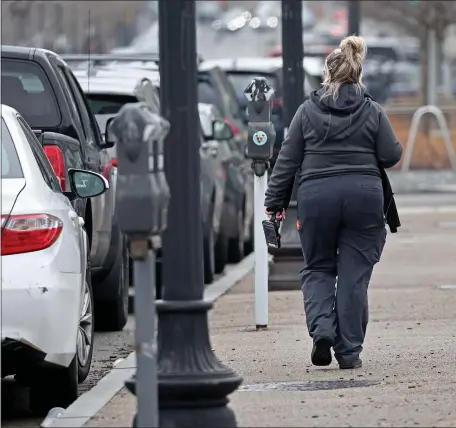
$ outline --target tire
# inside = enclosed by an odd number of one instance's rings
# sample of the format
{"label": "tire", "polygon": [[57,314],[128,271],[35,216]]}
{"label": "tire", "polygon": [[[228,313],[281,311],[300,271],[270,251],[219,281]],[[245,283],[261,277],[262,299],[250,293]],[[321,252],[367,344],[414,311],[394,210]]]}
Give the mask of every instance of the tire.
{"label": "tire", "polygon": [[223,272],[227,263],[228,249],[228,238],[221,231],[217,238],[214,249],[215,263],[215,273],[218,274],[224,273]]}
{"label": "tire", "polygon": [[99,286],[108,288],[113,290],[113,296],[109,299],[96,300],[95,304],[97,316],[95,320],[95,327],[97,331],[121,331],[128,321],[129,303],[129,271],[129,258],[126,240],[122,237],[119,241],[123,244],[118,246],[116,257],[115,261],[111,270],[104,280]]}
{"label": "tire", "polygon": [[84,295],[84,304],[82,309],[78,331],[78,339],[76,353],[76,357],[78,377],[78,382],[81,383],[87,378],[90,370],[92,360],[94,340],[94,303],[91,276],[91,268],[90,255],[88,255],[86,274],[86,289]]}
{"label": "tire", "polygon": [[57,407],[68,408],[78,397],[78,367],[77,358],[76,354],[69,367],[65,368],[41,368],[33,375],[33,379],[30,387],[29,402],[29,406],[33,413],[39,416],[45,416],[52,408]]}
{"label": "tire", "polygon": [[253,219],[251,219],[250,224],[250,236],[248,240],[244,242],[244,255],[248,255],[254,251],[254,224]]}
{"label": "tire", "polygon": [[228,263],[237,263],[241,261],[244,257],[244,215],[243,210],[239,210],[237,214],[236,224],[237,228],[237,233],[236,237],[229,240],[228,249]]}
{"label": "tire", "polygon": [[211,284],[214,280],[215,266],[214,241],[214,231],[211,223],[207,229],[204,234],[203,241],[203,248],[204,280],[204,284]]}

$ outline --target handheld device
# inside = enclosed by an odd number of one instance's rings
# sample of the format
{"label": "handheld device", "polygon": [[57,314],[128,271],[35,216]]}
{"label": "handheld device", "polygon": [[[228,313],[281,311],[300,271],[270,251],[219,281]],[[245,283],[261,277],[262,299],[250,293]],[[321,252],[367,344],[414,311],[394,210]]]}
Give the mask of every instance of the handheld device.
{"label": "handheld device", "polygon": [[281,239],[280,230],[281,220],[278,219],[275,214],[268,220],[264,220],[262,223],[265,236],[268,247],[275,248],[280,248],[281,244]]}

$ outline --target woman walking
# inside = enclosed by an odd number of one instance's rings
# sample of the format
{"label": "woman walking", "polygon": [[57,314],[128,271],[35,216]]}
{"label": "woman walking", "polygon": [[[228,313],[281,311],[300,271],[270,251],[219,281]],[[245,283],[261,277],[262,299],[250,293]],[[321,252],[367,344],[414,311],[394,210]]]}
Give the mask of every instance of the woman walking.
{"label": "woman walking", "polygon": [[360,368],[362,364],[360,357],[365,336],[368,319],[367,291],[374,265],[379,261],[386,237],[383,193],[381,171],[398,163],[402,154],[402,146],[397,140],[387,116],[382,108],[366,93],[362,80],[362,65],[367,52],[366,44],[361,37],[351,36],[344,39],[338,48],[327,56],[325,63],[323,88],[311,94],[310,99],[300,106],[293,119],[283,144],[268,184],[265,202],[266,213],[270,215],[282,211],[288,204],[296,174],[298,182],[298,226],[304,258],[304,267],[301,271],[301,280],[308,331],[313,340],[312,363],[318,366],[328,366],[332,360],[331,347],[341,369]]}

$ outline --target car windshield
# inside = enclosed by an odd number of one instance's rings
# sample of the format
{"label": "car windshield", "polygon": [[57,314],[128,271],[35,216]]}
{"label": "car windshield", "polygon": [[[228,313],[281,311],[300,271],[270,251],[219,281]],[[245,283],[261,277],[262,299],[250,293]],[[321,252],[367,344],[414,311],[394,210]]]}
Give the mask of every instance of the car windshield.
{"label": "car windshield", "polygon": [[205,81],[198,81],[198,102],[208,104],[212,104],[216,106],[219,110],[223,111],[223,106],[220,98],[218,93],[210,83]]}
{"label": "car windshield", "polygon": [[117,114],[122,106],[128,103],[134,103],[138,102],[137,98],[132,95],[101,94],[86,94],[87,99],[91,110],[94,115],[112,115]]}
{"label": "car windshield", "polygon": [[40,66],[30,61],[16,60],[2,58],[1,67],[2,103],[10,106],[14,108],[21,114],[31,127],[37,129],[58,127],[61,121],[61,117],[56,98],[48,79],[44,72]]}
{"label": "car windshield", "polygon": [[2,117],[1,124],[1,179],[8,179],[23,178],[23,174],[19,159],[10,133]]}

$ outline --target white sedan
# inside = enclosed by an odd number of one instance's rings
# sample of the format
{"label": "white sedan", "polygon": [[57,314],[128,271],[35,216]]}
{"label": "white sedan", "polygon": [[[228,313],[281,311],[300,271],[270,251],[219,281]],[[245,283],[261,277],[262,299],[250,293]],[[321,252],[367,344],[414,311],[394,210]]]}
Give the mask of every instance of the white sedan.
{"label": "white sedan", "polygon": [[59,182],[41,145],[23,118],[12,108],[2,105],[1,112],[1,300],[2,376],[16,375],[16,379],[30,385],[30,407],[37,413],[46,413],[51,407],[68,407],[78,396],[78,384],[86,378],[90,369],[93,345],[93,300],[90,279],[90,264],[88,260],[88,242],[83,221],[73,209],[69,199],[94,197],[104,193],[110,185],[100,174],[74,169],[67,172],[72,191],[63,195]]}

